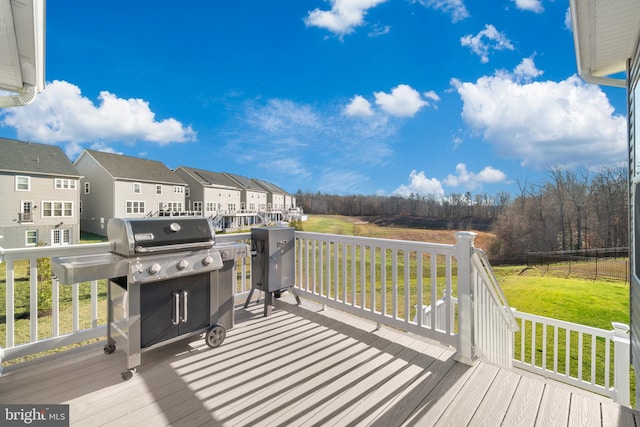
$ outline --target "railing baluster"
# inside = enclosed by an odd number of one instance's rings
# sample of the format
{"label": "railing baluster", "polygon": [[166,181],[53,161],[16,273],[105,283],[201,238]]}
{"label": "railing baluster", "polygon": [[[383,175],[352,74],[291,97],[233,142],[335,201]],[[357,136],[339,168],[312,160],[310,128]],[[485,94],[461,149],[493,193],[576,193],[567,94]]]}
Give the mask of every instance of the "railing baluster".
{"label": "railing baluster", "polygon": [[583,380],[583,373],[582,375],[583,369],[583,333],[579,331],[578,336],[578,379]]}
{"label": "railing baluster", "polygon": [[423,258],[424,254],[420,251],[417,255],[417,291],[416,289],[417,296],[416,317],[417,325],[421,328],[423,325],[423,285],[424,287],[423,279],[424,275],[423,266]]}
{"label": "railing baluster", "polygon": [[384,316],[388,315],[387,306],[387,252],[386,248],[382,247],[380,250],[380,270],[381,302],[381,314]]}
{"label": "railing baluster", "polygon": [[376,263],[375,259],[376,251],[376,247],[372,245],[370,248],[370,277],[369,284],[368,288],[370,293],[370,311],[374,314],[376,311],[376,297],[375,299],[376,293]]}

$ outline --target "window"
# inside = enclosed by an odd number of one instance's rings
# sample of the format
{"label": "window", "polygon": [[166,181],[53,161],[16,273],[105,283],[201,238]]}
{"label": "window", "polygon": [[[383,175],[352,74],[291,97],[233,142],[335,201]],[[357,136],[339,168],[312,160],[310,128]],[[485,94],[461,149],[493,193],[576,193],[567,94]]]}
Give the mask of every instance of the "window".
{"label": "window", "polygon": [[141,194],[141,183],[133,183],[133,193],[136,194]]}
{"label": "window", "polygon": [[156,186],[156,195],[162,195],[163,193],[163,189],[162,185],[158,184]]}
{"label": "window", "polygon": [[174,186],[173,189],[173,193],[176,194],[184,194],[185,190],[185,188],[181,186]]}
{"label": "window", "polygon": [[53,229],[52,232],[51,245],[56,246],[67,245],[71,243],[71,234],[69,229]]}
{"label": "window", "polygon": [[26,230],[25,233],[25,245],[28,246],[36,246],[38,241],[38,234],[37,230]]}
{"label": "window", "polygon": [[58,189],[68,189],[75,190],[76,188],[76,180],[68,179],[55,179],[55,188]]}
{"label": "window", "polygon": [[84,185],[84,193],[86,194],[90,194],[90,182],[85,182]]}
{"label": "window", "polygon": [[126,201],[126,213],[129,214],[137,214],[144,213],[146,209],[145,206],[145,201]]}
{"label": "window", "polygon": [[26,176],[16,176],[16,191],[30,191],[30,177]]}
{"label": "window", "polygon": [[179,212],[183,210],[183,203],[181,202],[167,202],[165,205],[165,209],[171,211],[175,212]]}
{"label": "window", "polygon": [[193,210],[197,212],[202,212],[202,209],[203,203],[199,201],[197,202],[193,202]]}
{"label": "window", "polygon": [[73,202],[57,201],[42,201],[42,217],[73,217]]}
{"label": "window", "polygon": [[215,206],[213,202],[207,202],[206,205],[206,211],[213,211],[215,210]]}
{"label": "window", "polygon": [[185,195],[186,197],[190,197],[190,191],[189,187],[186,187],[185,190]]}

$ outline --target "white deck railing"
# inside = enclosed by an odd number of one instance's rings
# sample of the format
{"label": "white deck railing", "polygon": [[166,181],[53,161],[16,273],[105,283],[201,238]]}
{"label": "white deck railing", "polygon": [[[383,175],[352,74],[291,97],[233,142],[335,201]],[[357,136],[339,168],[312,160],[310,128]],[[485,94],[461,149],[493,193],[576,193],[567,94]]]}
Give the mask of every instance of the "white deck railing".
{"label": "white deck railing", "polygon": [[[477,356],[505,366],[516,366],[609,396],[628,406],[629,386],[628,336],[613,333],[515,312],[516,322],[484,254],[473,247],[474,233],[456,233],[457,242],[452,245],[300,232],[296,232],[296,286],[302,297],[370,319],[377,323],[419,334],[457,348],[457,360],[471,364]],[[0,261],[6,270],[5,305],[4,333],[0,338],[0,362],[22,357],[103,336],[106,332],[106,297],[104,280],[71,285],[59,285],[54,277],[50,285],[38,283],[38,259],[109,252],[109,243],[0,250]],[[568,344],[577,335],[578,345],[570,353],[579,359],[577,375],[561,365],[569,362],[548,362],[561,342],[555,337],[550,348],[547,342],[547,328],[566,331]],[[250,257],[237,262],[236,294],[248,292],[251,285]],[[28,315],[16,315],[16,297],[28,293]],[[250,233],[217,235],[218,241],[250,241]],[[582,336],[592,336],[594,341],[603,339],[605,344],[595,344],[589,354],[580,351],[586,339]],[[606,366],[602,374],[592,374],[600,371],[595,359],[602,351]],[[592,372],[588,380],[583,372]],[[42,304],[50,308],[43,311]]]}
{"label": "white deck railing", "polygon": [[543,376],[610,397],[621,404],[630,406],[630,351],[629,326],[613,322],[613,330],[605,330],[516,311],[514,314],[520,326],[520,332],[515,336],[514,359],[514,366]]}

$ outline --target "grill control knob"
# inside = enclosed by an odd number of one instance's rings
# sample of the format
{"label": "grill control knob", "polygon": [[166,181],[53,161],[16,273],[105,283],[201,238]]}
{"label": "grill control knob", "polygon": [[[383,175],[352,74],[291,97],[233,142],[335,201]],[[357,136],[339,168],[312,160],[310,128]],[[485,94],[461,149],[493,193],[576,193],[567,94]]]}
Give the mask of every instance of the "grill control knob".
{"label": "grill control knob", "polygon": [[204,266],[208,266],[212,264],[213,262],[213,258],[211,256],[207,255],[202,261],[202,263]]}
{"label": "grill control knob", "polygon": [[178,270],[184,270],[188,267],[189,263],[186,259],[182,259],[182,260],[178,262],[177,267]]}
{"label": "grill control knob", "polygon": [[158,274],[161,270],[161,265],[157,263],[155,263],[150,266],[149,266],[148,270],[149,274],[154,275]]}

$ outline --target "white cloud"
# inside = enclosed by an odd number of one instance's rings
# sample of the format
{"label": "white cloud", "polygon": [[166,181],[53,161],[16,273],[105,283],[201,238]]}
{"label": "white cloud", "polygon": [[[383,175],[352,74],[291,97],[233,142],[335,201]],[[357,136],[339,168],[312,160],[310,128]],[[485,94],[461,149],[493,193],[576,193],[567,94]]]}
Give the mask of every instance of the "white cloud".
{"label": "white cloud", "polygon": [[383,92],[375,92],[374,95],[376,99],[375,102],[384,111],[391,115],[401,117],[411,117],[417,113],[424,106],[429,105],[416,90],[409,86],[404,84],[401,84],[394,88],[393,88],[390,94]]}
{"label": "white cloud", "polygon": [[[435,103],[440,101],[440,97],[433,91],[424,92],[422,95],[410,86],[405,84],[400,84],[391,90],[391,93],[386,93],[382,91],[374,92],[375,103],[379,109],[391,116],[400,117],[412,117],[423,107],[433,105],[435,109]],[[376,117],[379,121],[384,119],[384,115],[376,115],[371,103],[361,95],[355,95],[344,108],[343,114],[350,117]]]}
{"label": "white cloud", "polygon": [[491,144],[499,155],[510,158],[520,159],[522,164],[540,168],[556,165],[568,167],[581,166],[598,166],[606,164],[619,164],[626,159],[626,120],[624,116],[617,115],[606,96],[598,86],[586,84],[575,75],[561,82],[548,81],[520,83],[515,74],[501,73],[494,76],[484,76],[474,82],[451,81],[463,101],[462,117],[470,128],[482,134],[485,141]]}
{"label": "white cloud", "polygon": [[570,7],[567,7],[567,10],[566,10],[564,23],[566,28],[571,31],[572,31],[572,23],[571,12]]}
{"label": "white cloud", "polygon": [[426,7],[429,7],[438,10],[440,10],[446,13],[450,13],[452,17],[452,20],[454,23],[469,17],[469,14],[462,0],[413,0],[419,3]]}
{"label": "white cloud", "polygon": [[3,125],[15,128],[19,139],[50,143],[66,142],[77,144],[81,142],[124,140],[144,140],[162,145],[196,140],[196,133],[190,126],[186,126],[172,118],[157,121],[147,102],[141,99],[123,99],[103,90],[98,97],[98,106],[82,95],[79,87],[64,81],[52,81],[32,104],[23,107],[6,109],[6,113],[1,116]]}
{"label": "white cloud", "polygon": [[412,194],[427,196],[432,196],[438,199],[443,198],[445,194],[440,181],[434,178],[426,178],[424,171],[416,172],[416,170],[412,170],[409,176],[409,184],[399,186],[392,194],[403,197],[408,197]]}
{"label": "white cloud", "polygon": [[493,25],[487,24],[484,29],[474,36],[470,35],[466,35],[461,38],[461,45],[468,47],[477,55],[480,56],[482,63],[487,63],[489,60],[489,55],[491,51],[502,50],[514,50],[514,47],[504,33],[499,32]]}
{"label": "white cloud", "polygon": [[529,57],[522,60],[520,64],[518,64],[514,70],[513,75],[521,82],[527,82],[532,80],[537,77],[541,76],[544,72],[536,68],[533,57]]}
{"label": "white cloud", "polygon": [[354,29],[364,24],[364,17],[368,10],[387,0],[330,0],[332,5],[331,10],[321,10],[317,8],[309,12],[305,20],[306,26],[314,26],[326,29],[335,34],[341,36],[354,32]]}
{"label": "white cloud", "polygon": [[357,185],[361,192],[367,177],[351,182],[343,182],[341,187],[331,176],[345,173],[328,171],[354,171],[362,165],[383,167],[393,155],[389,138],[397,132],[397,125],[391,122],[387,115],[378,114],[365,120],[347,116],[345,106],[319,107],[284,99],[249,101],[223,132],[220,139],[226,141],[221,151],[233,154],[238,162],[283,176],[295,181],[312,180],[315,186],[323,191],[334,191],[340,193],[356,190]]}
{"label": "white cloud", "polygon": [[443,181],[445,185],[452,187],[462,186],[467,190],[473,190],[480,187],[484,183],[492,184],[505,181],[507,176],[501,171],[490,166],[487,166],[478,173],[468,171],[466,165],[463,163],[459,163],[456,167],[456,175],[450,175]]}
{"label": "white cloud", "polygon": [[433,91],[427,91],[429,92],[424,92],[423,95],[427,98],[432,100],[433,101],[440,101],[441,98]]}
{"label": "white cloud", "polygon": [[301,128],[312,129],[321,126],[317,116],[310,106],[297,104],[289,100],[274,99],[270,99],[265,106],[260,106],[255,108],[251,107],[247,110],[247,115],[250,122],[253,126],[260,128],[267,132],[276,134],[281,133],[288,133],[293,128]]}
{"label": "white cloud", "polygon": [[370,117],[374,115],[371,105],[365,98],[359,95],[357,95],[352,98],[350,103],[345,107],[344,112],[347,116],[358,117]]}
{"label": "white cloud", "polygon": [[540,0],[513,0],[516,5],[518,9],[530,11],[537,13],[541,13],[545,10]]}

